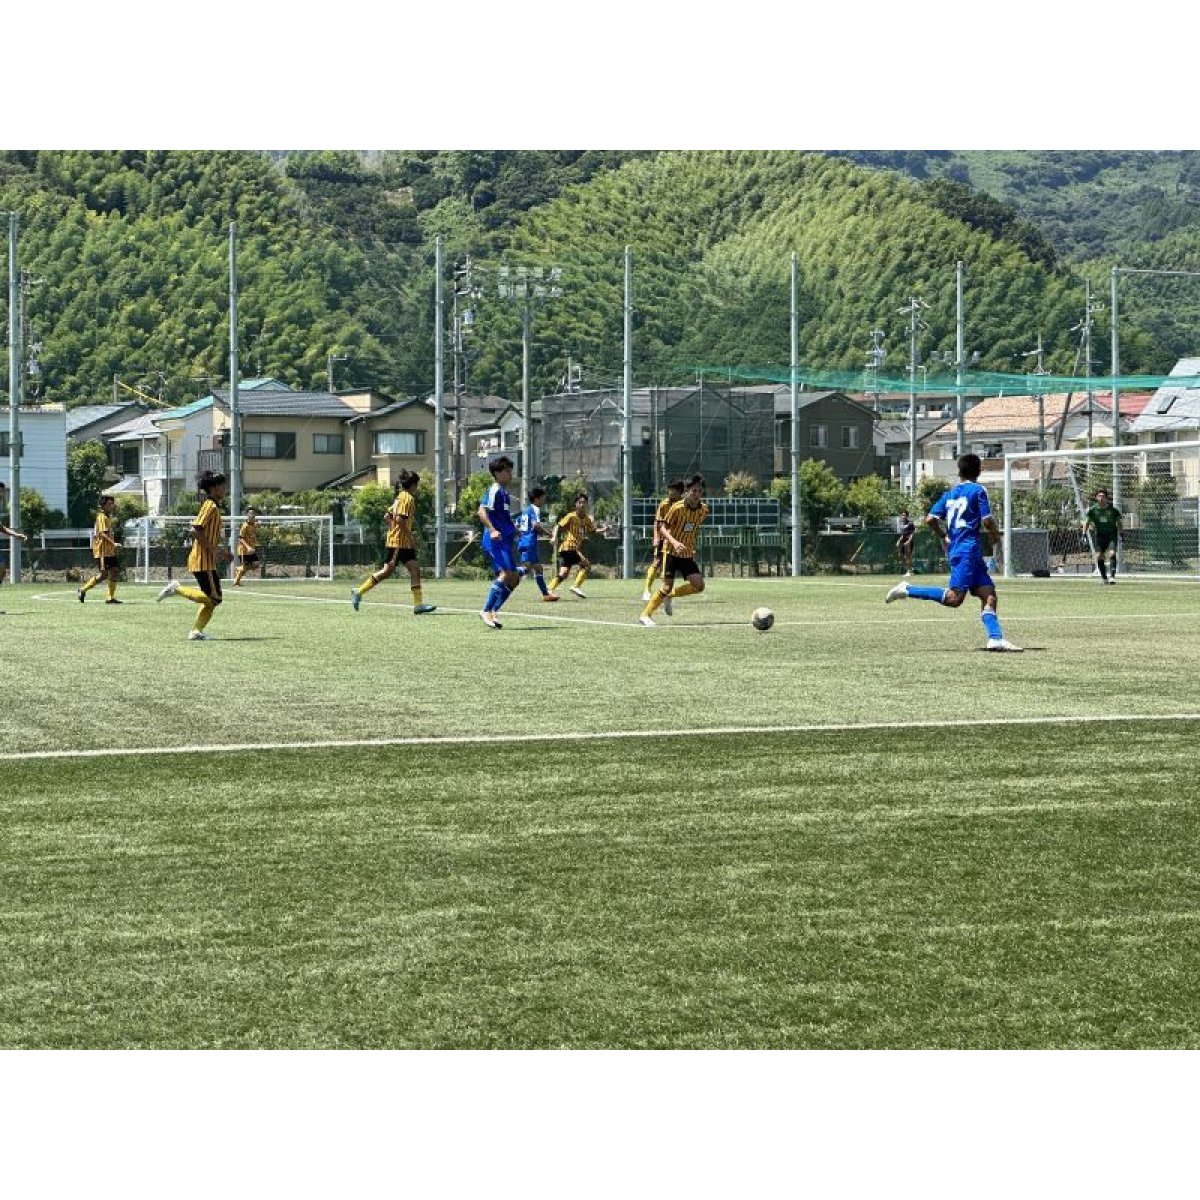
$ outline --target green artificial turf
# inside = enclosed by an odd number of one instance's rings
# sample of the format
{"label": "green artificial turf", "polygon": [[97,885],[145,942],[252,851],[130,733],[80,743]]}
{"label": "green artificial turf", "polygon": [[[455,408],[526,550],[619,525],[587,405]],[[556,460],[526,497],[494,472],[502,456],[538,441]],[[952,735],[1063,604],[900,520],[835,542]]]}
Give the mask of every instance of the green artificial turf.
{"label": "green artificial turf", "polygon": [[[1195,1047],[1199,1044],[1196,720],[1087,723],[1089,714],[1192,713],[1200,593],[1185,585],[1020,585],[1001,590],[1006,635],[1039,650],[1016,656],[984,655],[978,616],[923,604],[881,605],[885,584],[720,580],[652,631],[629,624],[641,606],[627,583],[597,582],[588,601],[542,606],[519,590],[503,632],[488,631],[473,613],[481,585],[428,583],[427,600],[460,610],[414,619],[395,586],[353,615],[339,588],[316,585],[231,598],[212,621],[213,643],[185,643],[193,609],[183,601],[82,605],[30,586],[2,592],[2,751],[264,742],[273,750],[0,761],[0,1045],[8,1047],[651,1047],[656,1048]],[[1064,723],[611,739],[588,736],[618,731],[1039,717],[1073,718]],[[568,742],[288,750],[287,742],[498,732],[579,732]],[[762,602],[778,613],[776,629],[757,635],[746,618]]]}

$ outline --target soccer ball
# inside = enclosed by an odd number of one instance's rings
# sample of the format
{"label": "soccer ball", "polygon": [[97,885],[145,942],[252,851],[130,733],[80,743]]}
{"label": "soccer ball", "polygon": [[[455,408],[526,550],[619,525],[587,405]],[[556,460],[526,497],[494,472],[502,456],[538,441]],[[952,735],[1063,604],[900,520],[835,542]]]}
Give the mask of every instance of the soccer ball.
{"label": "soccer ball", "polygon": [[772,611],[765,607],[759,607],[754,610],[751,617],[751,622],[755,629],[762,631],[770,630],[774,622],[774,615]]}

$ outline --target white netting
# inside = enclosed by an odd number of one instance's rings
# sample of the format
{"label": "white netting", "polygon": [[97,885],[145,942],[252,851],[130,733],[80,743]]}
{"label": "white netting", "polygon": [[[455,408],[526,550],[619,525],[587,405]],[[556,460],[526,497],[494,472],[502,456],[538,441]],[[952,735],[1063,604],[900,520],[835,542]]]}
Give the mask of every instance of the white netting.
{"label": "white netting", "polygon": [[[332,516],[302,515],[298,516],[263,516],[258,519],[258,562],[249,569],[245,577],[246,582],[302,578],[332,580]],[[188,575],[187,560],[191,545],[193,516],[164,516],[142,518],[126,527],[124,552],[136,578],[144,582],[162,581]],[[236,540],[233,517],[222,516],[222,545],[231,550]],[[238,567],[236,558],[220,567],[223,575],[231,578]]]}
{"label": "white netting", "polygon": [[1200,577],[1200,524],[1197,517],[1200,494],[1200,441],[1011,455],[1005,459],[1004,522],[1006,537],[1006,573],[1090,576],[1096,569],[1096,543],[1084,529],[1087,512],[1101,488],[1108,492],[1112,506],[1120,510],[1122,534],[1119,544],[1119,572],[1131,575]]}

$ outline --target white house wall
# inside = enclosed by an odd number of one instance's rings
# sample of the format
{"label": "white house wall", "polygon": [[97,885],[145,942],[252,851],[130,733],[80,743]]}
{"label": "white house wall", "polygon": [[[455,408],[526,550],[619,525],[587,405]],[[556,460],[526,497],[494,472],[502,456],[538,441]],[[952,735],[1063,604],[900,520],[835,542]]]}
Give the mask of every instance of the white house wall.
{"label": "white house wall", "polygon": [[[48,412],[22,409],[20,415],[20,425],[24,450],[20,463],[20,482],[22,490],[31,489],[38,492],[50,508],[65,512],[67,508],[67,453],[65,412],[61,410]],[[0,456],[0,478],[7,486],[11,486],[11,458]]]}

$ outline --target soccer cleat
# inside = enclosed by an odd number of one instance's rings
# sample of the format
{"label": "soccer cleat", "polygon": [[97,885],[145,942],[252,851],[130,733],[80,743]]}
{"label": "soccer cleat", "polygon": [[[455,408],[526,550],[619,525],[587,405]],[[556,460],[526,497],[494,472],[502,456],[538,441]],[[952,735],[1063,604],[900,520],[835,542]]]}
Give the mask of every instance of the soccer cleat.
{"label": "soccer cleat", "polygon": [[415,606],[413,610],[415,615],[421,615],[431,613],[436,610],[436,606],[427,604],[421,604]]}
{"label": "soccer cleat", "polygon": [[586,595],[581,588],[572,585],[569,590],[573,594],[580,599],[587,599]]}
{"label": "soccer cleat", "polygon": [[1110,585],[1115,585],[1116,581],[1116,577],[1111,577],[1106,581]]}
{"label": "soccer cleat", "polygon": [[192,629],[187,636],[187,640],[192,641],[198,641],[209,640],[209,635],[203,631],[194,629]]}
{"label": "soccer cleat", "polygon": [[502,629],[502,624],[495,616],[493,612],[487,611],[481,611],[480,617],[484,624],[495,629]]}
{"label": "soccer cleat", "polygon": [[1023,648],[1015,645],[1003,638],[999,638],[989,637],[985,646],[986,650],[996,652],[1002,652],[1019,653],[1023,652]]}
{"label": "soccer cleat", "polygon": [[105,603],[111,605],[119,605],[123,603],[121,600],[114,598],[105,599]]}
{"label": "soccer cleat", "polygon": [[652,617],[642,614],[638,619],[639,624],[646,627],[655,627],[655,623]]}
{"label": "soccer cleat", "polygon": [[644,591],[641,598],[643,603],[649,602],[651,598],[651,594],[648,590]]}
{"label": "soccer cleat", "polygon": [[160,602],[168,597],[177,593],[181,584],[176,580],[170,580],[160,591],[156,598],[156,602]]}
{"label": "soccer cleat", "polygon": [[82,587],[77,590],[77,597],[80,603],[84,603],[86,599],[86,594]]}
{"label": "soccer cleat", "polygon": [[664,600],[661,607],[666,616],[673,616],[673,600],[671,595],[668,595]]}
{"label": "soccer cleat", "polygon": [[557,602],[561,599],[556,593],[550,592],[542,596],[542,602]]}
{"label": "soccer cleat", "polygon": [[352,607],[356,613],[360,609],[361,596],[357,589],[351,589],[351,601]]}
{"label": "soccer cleat", "polygon": [[885,604],[889,604],[895,601],[904,599],[908,597],[908,587],[907,583],[902,581],[890,589],[885,598]]}
{"label": "soccer cleat", "polygon": [[906,578],[914,576],[913,575],[913,571],[909,570],[905,572],[905,576]]}

